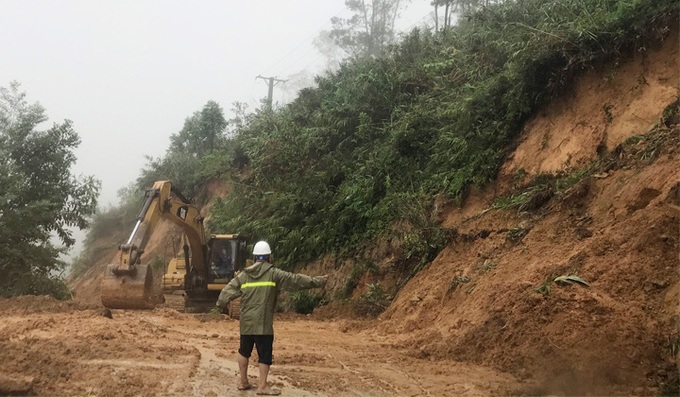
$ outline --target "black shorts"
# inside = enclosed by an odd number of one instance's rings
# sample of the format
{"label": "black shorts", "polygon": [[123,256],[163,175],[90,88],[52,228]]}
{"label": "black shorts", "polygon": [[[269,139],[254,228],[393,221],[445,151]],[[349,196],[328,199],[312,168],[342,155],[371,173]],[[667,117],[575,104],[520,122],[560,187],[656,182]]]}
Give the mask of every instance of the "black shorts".
{"label": "black shorts", "polygon": [[263,364],[270,365],[272,364],[273,343],[274,337],[273,335],[240,335],[240,341],[239,354],[245,357],[250,358],[254,346],[256,347],[258,355],[258,362]]}

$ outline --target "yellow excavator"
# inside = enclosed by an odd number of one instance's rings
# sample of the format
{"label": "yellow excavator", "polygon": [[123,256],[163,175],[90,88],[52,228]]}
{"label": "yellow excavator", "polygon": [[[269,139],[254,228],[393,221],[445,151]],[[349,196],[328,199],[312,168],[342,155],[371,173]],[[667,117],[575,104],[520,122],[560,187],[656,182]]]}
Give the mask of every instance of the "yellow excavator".
{"label": "yellow excavator", "polygon": [[203,222],[204,218],[196,207],[174,189],[170,181],[156,181],[152,188],[146,191],[144,203],[131,234],[127,241],[119,246],[120,255],[119,263],[108,265],[101,283],[101,301],[105,307],[113,309],[153,309],[156,304],[154,281],[151,267],[142,263],[142,256],[149,239],[160,219],[167,219],[181,227],[185,237],[185,243],[183,247],[183,258],[177,258],[173,277],[175,289],[183,289],[185,297],[185,310],[193,312],[207,311],[214,306],[221,290],[228,283],[235,273],[245,267],[247,258],[246,240],[237,234],[214,234],[206,238]]}

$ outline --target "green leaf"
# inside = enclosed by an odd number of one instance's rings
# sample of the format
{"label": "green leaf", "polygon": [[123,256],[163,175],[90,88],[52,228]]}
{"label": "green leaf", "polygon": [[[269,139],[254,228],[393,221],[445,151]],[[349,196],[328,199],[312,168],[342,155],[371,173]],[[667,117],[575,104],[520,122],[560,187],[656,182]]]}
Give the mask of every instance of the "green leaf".
{"label": "green leaf", "polygon": [[571,275],[567,276],[561,276],[554,278],[554,282],[558,283],[560,282],[569,284],[573,284],[575,282],[581,284],[585,286],[589,286],[589,284],[584,280],[580,277],[576,275]]}

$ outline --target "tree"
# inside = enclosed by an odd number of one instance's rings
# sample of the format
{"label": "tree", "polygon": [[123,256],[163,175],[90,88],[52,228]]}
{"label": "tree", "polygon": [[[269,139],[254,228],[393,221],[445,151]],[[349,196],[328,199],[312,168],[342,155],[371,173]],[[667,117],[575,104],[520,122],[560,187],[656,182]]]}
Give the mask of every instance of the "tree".
{"label": "tree", "polygon": [[199,158],[213,151],[218,143],[223,139],[227,124],[220,106],[214,101],[209,101],[201,110],[196,112],[190,117],[186,119],[183,128],[178,133],[171,136],[171,145],[169,151],[179,153],[185,153],[193,155]]}
{"label": "tree", "polygon": [[323,57],[325,61],[325,69],[332,72],[338,70],[342,60],[345,55],[343,49],[338,46],[330,32],[325,30],[320,32],[318,36],[313,41],[314,46]]}
{"label": "tree", "polygon": [[297,97],[299,92],[303,89],[313,87],[315,82],[313,74],[306,70],[302,70],[298,72],[287,77],[287,84],[282,88],[283,96],[282,103],[289,103]]}
{"label": "tree", "polygon": [[232,138],[240,134],[240,133],[245,127],[249,121],[249,114],[248,103],[236,101],[232,103],[232,107],[231,112],[233,117],[228,121],[228,126],[227,137]]}
{"label": "tree", "polygon": [[439,8],[443,6],[443,22],[441,28],[446,29],[452,26],[453,15],[458,14],[463,14],[472,12],[482,7],[487,7],[496,4],[503,4],[506,0],[432,0],[431,5],[434,5],[435,21],[435,30],[439,30],[440,26],[440,21]]}
{"label": "tree", "polygon": [[405,5],[406,0],[346,0],[345,4],[353,14],[350,18],[333,17],[331,21],[332,27],[330,34],[336,44],[354,58],[358,58],[366,56],[373,57],[381,57],[389,44],[394,43],[396,37],[394,27],[395,22],[399,12]]}
{"label": "tree", "polygon": [[168,151],[165,156],[157,158],[146,156],[147,163],[140,172],[140,176],[137,179],[137,186],[142,191],[152,186],[155,181],[164,180],[171,180],[173,183],[173,187],[180,191],[188,197],[192,197],[197,192],[203,181],[201,177],[201,171],[203,159],[198,157],[193,153],[179,151],[175,152]]}
{"label": "tree", "polygon": [[70,170],[76,159],[73,152],[80,143],[80,139],[69,120],[43,131],[36,130],[38,126],[47,120],[44,109],[38,104],[27,104],[25,93],[19,91],[19,84],[15,82],[8,88],[0,87],[0,198],[0,290],[0,296],[11,296],[23,294],[52,294],[62,298],[68,295],[68,290],[57,273],[64,270],[66,264],[58,257],[75,243],[71,228],[85,229],[88,225],[88,217],[95,212],[101,182],[90,176],[74,177]]}
{"label": "tree", "polygon": [[445,29],[451,26],[452,17],[458,5],[462,1],[468,2],[476,0],[433,0],[431,4],[434,6],[435,22],[435,30],[439,30],[439,24],[440,20],[439,13],[439,8],[442,7],[444,8],[443,17],[443,24],[442,28]]}
{"label": "tree", "polygon": [[201,110],[196,112],[185,120],[183,128],[177,133],[170,136],[170,144],[164,156],[156,159],[147,155],[147,163],[137,179],[138,188],[144,189],[150,187],[155,181],[166,179],[172,180],[175,187],[190,197],[197,192],[201,185],[210,175],[206,175],[207,163],[214,162],[212,158],[226,143],[226,132],[228,124],[218,103],[214,101],[208,101]]}

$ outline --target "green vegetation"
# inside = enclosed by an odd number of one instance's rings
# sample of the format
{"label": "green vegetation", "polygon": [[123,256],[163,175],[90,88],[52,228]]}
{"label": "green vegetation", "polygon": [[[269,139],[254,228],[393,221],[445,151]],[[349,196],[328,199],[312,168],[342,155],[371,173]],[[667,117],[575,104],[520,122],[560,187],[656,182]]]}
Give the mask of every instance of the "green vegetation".
{"label": "green vegetation", "polygon": [[577,275],[573,274],[573,275],[564,276],[560,276],[556,277],[553,281],[556,283],[561,284],[559,283],[570,285],[576,283],[583,285],[587,287],[590,285],[587,282]]}
{"label": "green vegetation", "polygon": [[[507,196],[500,197],[492,204],[492,208],[501,209],[516,209],[520,212],[538,210],[553,198],[563,199],[575,194],[585,194],[587,187],[584,181],[590,177],[620,167],[620,163],[629,157],[633,160],[638,160],[644,163],[650,163],[655,160],[665,147],[672,146],[669,141],[678,137],[671,130],[671,125],[677,123],[679,101],[677,100],[664,110],[660,123],[653,127],[648,133],[632,136],[608,155],[603,155],[596,161],[579,169],[568,169],[552,174],[542,174],[538,175],[528,182],[522,184],[525,171],[520,169],[516,172],[514,192]],[[518,242],[529,230],[523,227],[516,227],[508,232],[508,239],[513,242]]]}
{"label": "green vegetation", "polygon": [[311,292],[307,290],[303,290],[294,293],[290,295],[289,301],[292,308],[296,313],[303,314],[308,314],[312,313],[314,309],[324,304],[325,302],[322,295],[318,293]]}
{"label": "green vegetation", "polygon": [[494,261],[487,259],[479,266],[478,271],[480,273],[486,273],[494,269],[497,265]]}
{"label": "green vegetation", "polygon": [[452,292],[456,290],[459,285],[465,284],[470,282],[471,280],[469,277],[465,276],[455,276],[450,282],[448,288],[447,287],[447,292]]}
{"label": "green vegetation", "polygon": [[170,260],[159,255],[155,255],[148,263],[156,274],[160,274],[164,273],[166,269],[167,263]]}
{"label": "green vegetation", "polygon": [[335,45],[353,58],[368,57],[381,57],[390,45],[396,41],[396,33],[394,27],[396,18],[400,11],[406,4],[400,0],[345,0],[346,7],[352,14],[346,18],[336,16],[331,19],[332,28],[328,35],[333,41]]}
{"label": "green vegetation", "polygon": [[416,204],[436,228],[436,218],[427,212],[435,195],[444,193],[451,200],[461,200],[471,185],[480,185],[492,180],[524,121],[584,67],[613,57],[667,32],[670,21],[678,15],[676,1],[641,1],[582,0],[560,1],[527,0],[486,7],[463,18],[459,25],[436,33],[415,30],[383,58],[359,60],[343,64],[337,72],[317,78],[317,87],[303,90],[295,101],[281,110],[254,112],[235,134],[236,152],[240,154],[232,194],[214,207],[210,226],[217,230],[237,230],[253,239],[264,238],[272,242],[279,262],[286,268],[329,254],[352,256],[390,231],[404,243],[404,252],[412,260],[409,272],[438,253],[446,240],[437,229],[423,229],[416,219],[403,209]]}
{"label": "green vegetation", "polygon": [[[295,101],[275,111],[265,107],[249,114],[237,104],[234,119],[226,121],[220,108],[212,101],[187,120],[182,130],[174,136],[164,158],[151,159],[138,181],[139,187],[148,188],[153,180],[169,178],[188,196],[195,196],[202,185],[214,178],[230,180],[232,192],[213,206],[208,229],[237,231],[252,241],[267,239],[274,250],[277,263],[286,269],[327,255],[362,262],[368,249],[378,242],[388,242],[396,254],[395,262],[408,278],[428,264],[453,237],[455,232],[441,227],[433,197],[459,203],[470,187],[492,181],[526,119],[566,86],[574,76],[590,66],[620,57],[668,34],[670,25],[677,23],[679,4],[672,0],[518,0],[488,5],[461,18],[458,25],[435,31],[414,30],[380,57],[360,57],[344,63],[336,72],[316,78],[316,86],[301,91]],[[496,208],[536,209],[581,181],[591,168],[557,175],[541,175],[527,185],[527,190],[497,202]],[[348,297],[365,272],[359,267],[352,275],[341,295]],[[522,229],[508,234],[521,240]],[[527,172],[518,171],[516,181],[521,182]],[[450,2],[436,1],[443,8]],[[604,118],[611,109],[603,108]]]}
{"label": "green vegetation", "polygon": [[353,303],[354,310],[357,315],[371,317],[376,317],[388,307],[393,297],[389,294],[378,284],[369,284],[367,292],[358,297]]}
{"label": "green vegetation", "polygon": [[553,283],[559,285],[565,286],[568,285],[572,285],[575,283],[579,284],[585,287],[589,287],[588,283],[577,275],[573,274],[566,276],[565,275],[559,276],[551,275],[540,285],[536,288],[534,290],[535,293],[539,293],[545,297],[549,297],[551,295]]}
{"label": "green vegetation", "polygon": [[202,109],[186,119],[183,128],[177,133],[171,135],[171,141],[165,156],[157,159],[148,158],[148,162],[137,181],[137,185],[140,191],[152,186],[155,181],[162,180],[171,180],[174,187],[186,197],[192,197],[197,194],[202,186],[213,177],[219,176],[222,172],[230,167],[233,149],[226,137],[227,122],[224,117],[222,108],[215,101],[209,101]]}
{"label": "green vegetation", "polygon": [[349,299],[351,296],[354,289],[358,286],[361,279],[366,273],[370,273],[374,274],[377,272],[377,268],[374,263],[363,262],[359,262],[354,264],[351,271],[349,276],[346,280],[345,284],[342,289],[338,292],[336,297],[339,299]]}
{"label": "green vegetation", "polygon": [[100,184],[92,177],[75,178],[70,170],[76,159],[74,153],[81,140],[69,120],[43,131],[37,130],[38,126],[47,120],[44,109],[38,104],[29,104],[24,93],[20,92],[18,83],[12,83],[9,88],[0,87],[0,198],[0,297],[30,294],[35,295],[48,294],[60,299],[70,298],[70,293],[61,276],[67,264],[58,258],[75,243],[70,227],[83,229],[88,226],[87,217],[95,211]]}
{"label": "green vegetation", "polygon": [[660,122],[652,130],[645,134],[636,135],[631,137],[625,141],[622,150],[629,152],[642,162],[647,163],[651,163],[656,159],[663,149],[668,140],[673,138],[677,139],[677,135],[671,131],[671,125],[680,123],[680,98],[676,98],[676,101],[664,109]]}
{"label": "green vegetation", "polygon": [[530,230],[530,228],[523,225],[521,225],[513,228],[509,230],[506,237],[509,241],[513,243],[517,243],[521,241],[528,233]]}
{"label": "green vegetation", "polygon": [[580,169],[560,171],[554,174],[539,174],[523,187],[519,187],[510,195],[498,198],[492,205],[492,208],[501,209],[505,209],[516,208],[519,212],[536,210],[542,207],[555,196],[563,197],[571,191],[569,190],[587,177],[591,175],[599,168],[596,166],[587,166]]}
{"label": "green vegetation", "polygon": [[551,280],[547,280],[535,289],[534,290],[535,293],[539,293],[543,295],[544,297],[548,297],[551,293],[551,285],[552,281]]}

